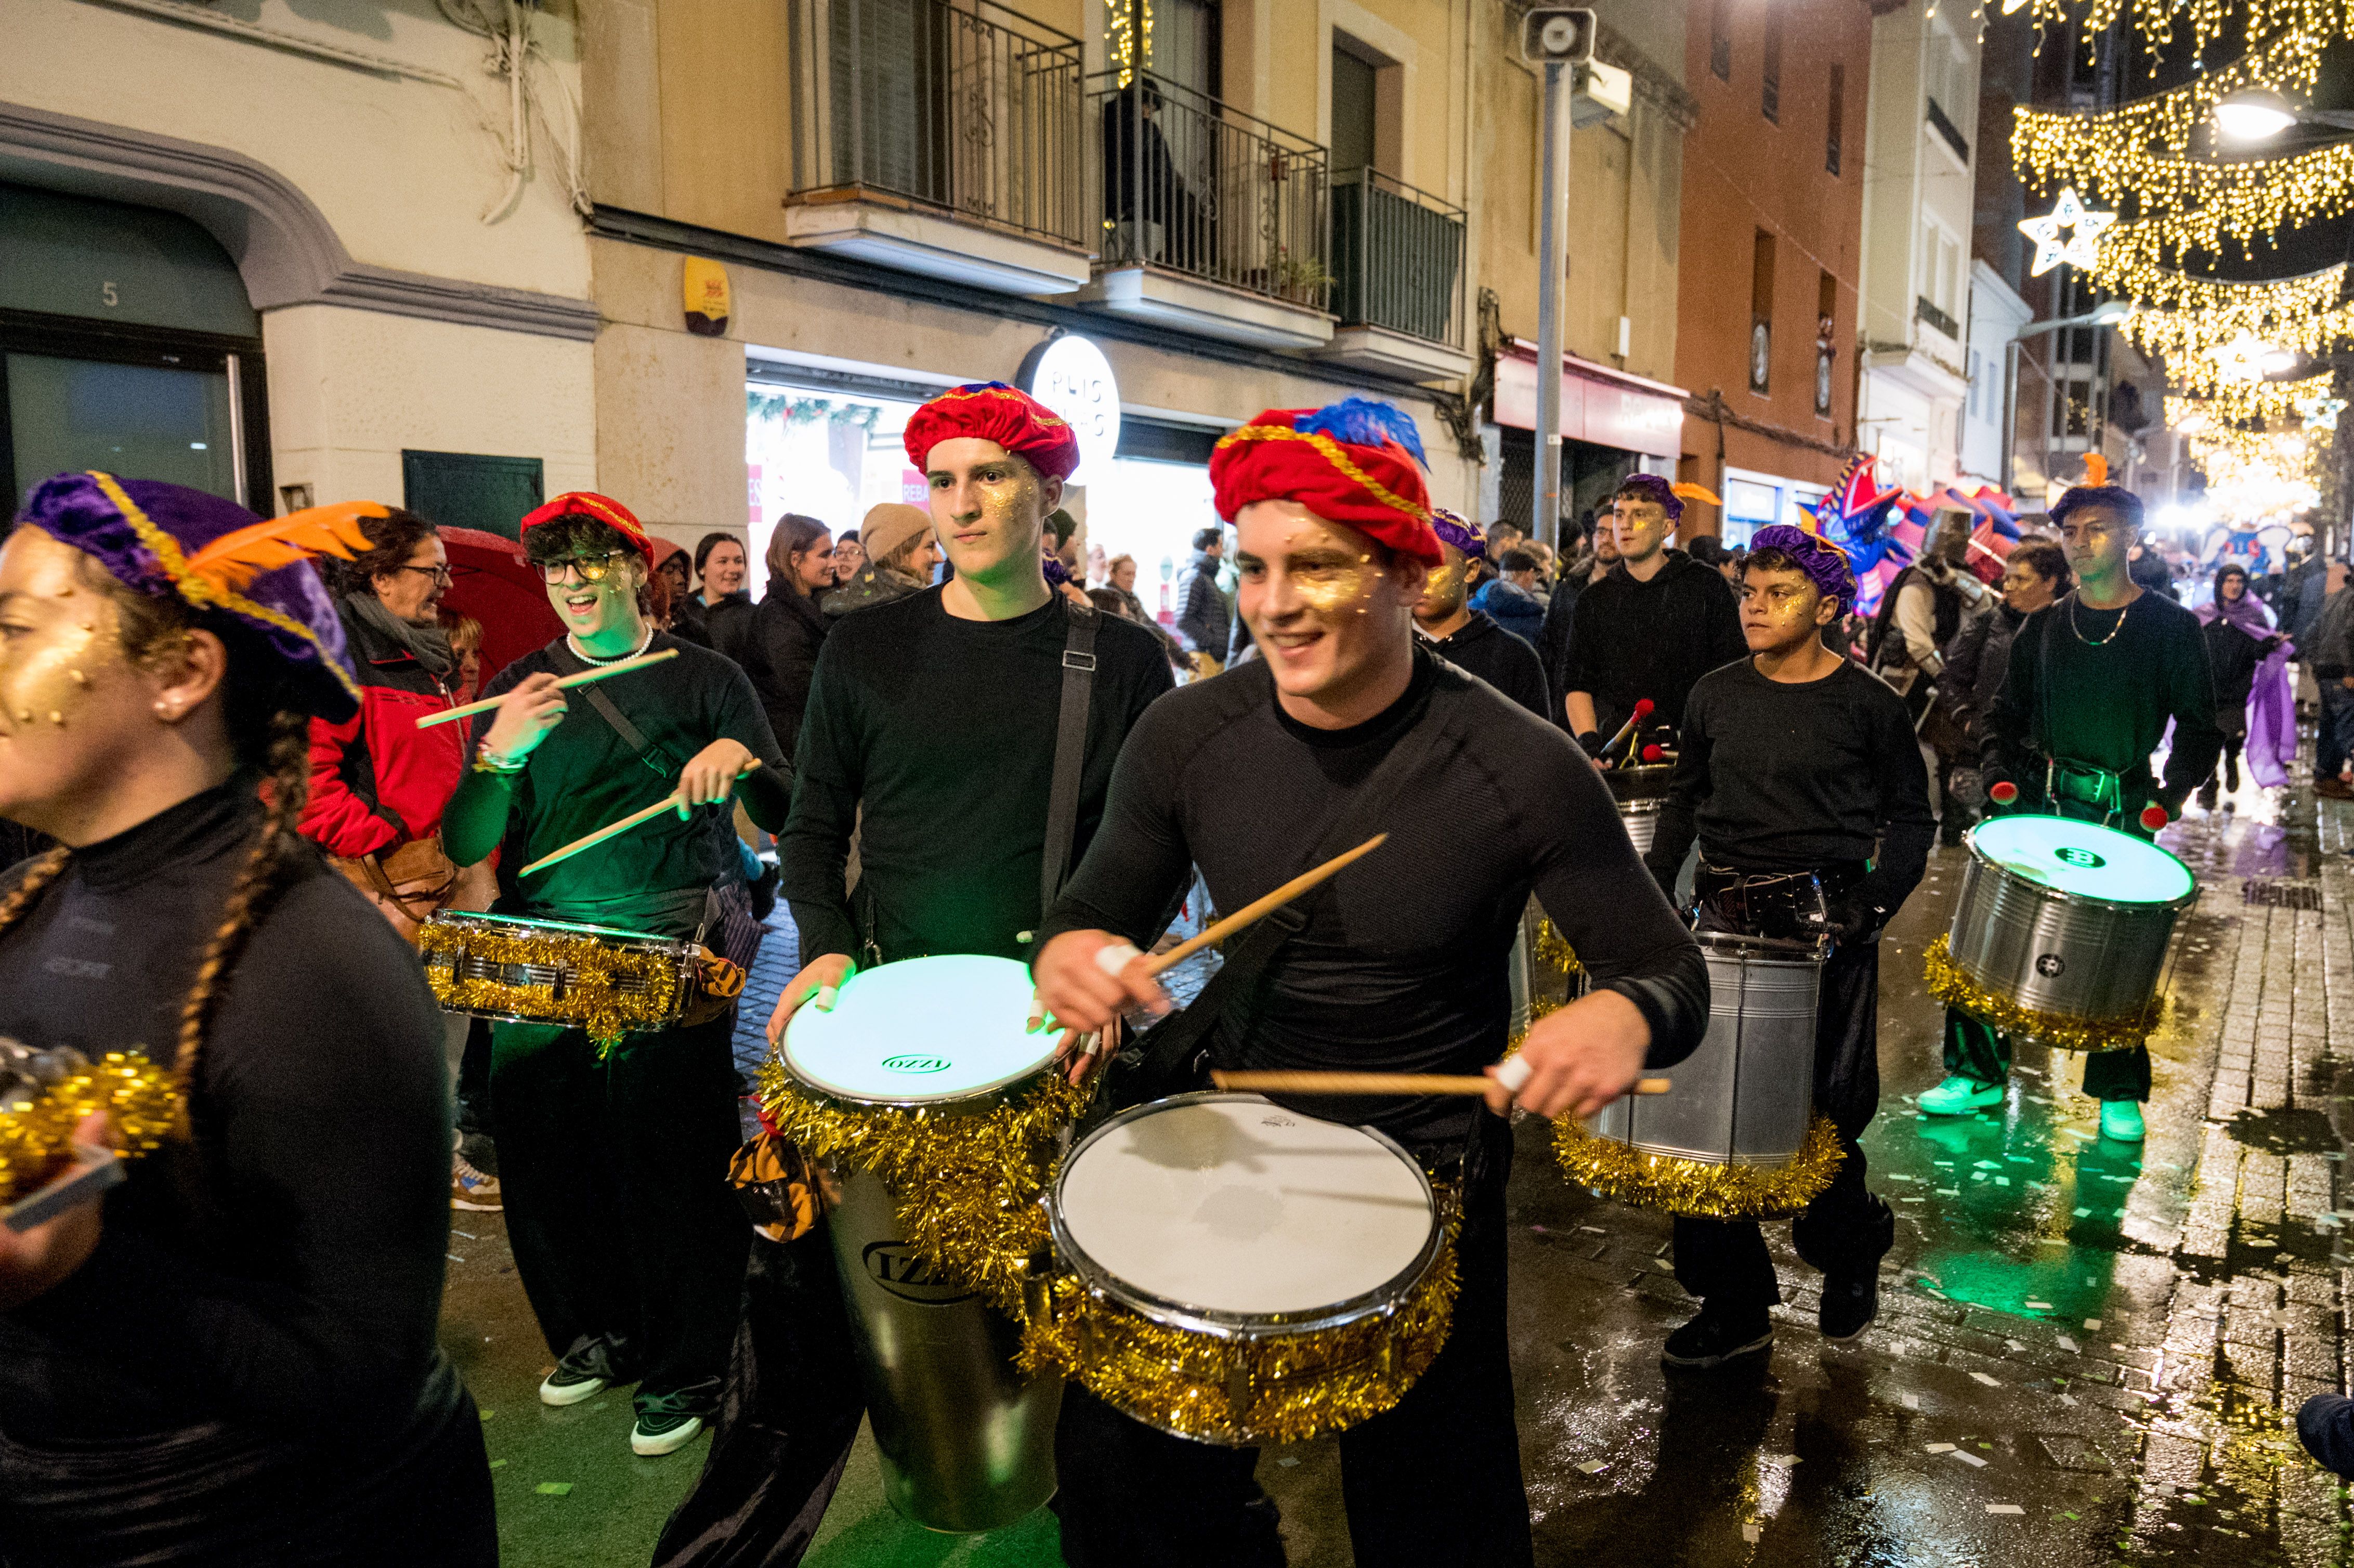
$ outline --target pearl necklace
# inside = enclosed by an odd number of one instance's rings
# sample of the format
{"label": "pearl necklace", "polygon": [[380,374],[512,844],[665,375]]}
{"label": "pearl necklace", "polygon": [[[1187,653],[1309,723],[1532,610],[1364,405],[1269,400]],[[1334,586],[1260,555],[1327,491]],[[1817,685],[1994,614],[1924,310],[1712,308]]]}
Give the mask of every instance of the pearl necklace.
{"label": "pearl necklace", "polygon": [[646,652],[655,632],[653,627],[649,623],[641,643],[630,652],[610,656],[595,656],[583,650],[576,636],[567,632],[567,646],[576,657],[591,665],[599,666],[612,664],[641,656]]}

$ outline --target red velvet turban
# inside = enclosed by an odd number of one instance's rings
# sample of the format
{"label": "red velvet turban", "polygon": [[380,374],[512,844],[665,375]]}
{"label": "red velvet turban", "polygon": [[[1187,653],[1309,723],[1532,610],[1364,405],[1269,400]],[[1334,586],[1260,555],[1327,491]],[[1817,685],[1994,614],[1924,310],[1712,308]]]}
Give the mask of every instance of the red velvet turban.
{"label": "red velvet turban", "polygon": [[992,381],[959,386],[924,404],[908,420],[904,436],[904,448],[913,467],[927,471],[928,453],[940,441],[960,438],[985,439],[1025,458],[1040,473],[1067,479],[1081,459],[1076,437],[1066,422],[1032,397],[1005,384]]}
{"label": "red velvet turban", "polygon": [[1229,521],[1251,503],[1274,499],[1295,501],[1320,518],[1352,526],[1391,549],[1437,567],[1445,559],[1429,507],[1419,439],[1409,417],[1393,407],[1368,399],[1350,398],[1320,409],[1268,409],[1219,440],[1209,463],[1217,512]]}

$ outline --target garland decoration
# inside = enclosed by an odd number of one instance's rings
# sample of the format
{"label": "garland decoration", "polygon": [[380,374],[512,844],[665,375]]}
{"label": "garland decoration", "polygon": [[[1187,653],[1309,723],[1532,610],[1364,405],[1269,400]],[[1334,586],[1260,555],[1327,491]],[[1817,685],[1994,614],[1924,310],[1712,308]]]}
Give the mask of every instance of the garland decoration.
{"label": "garland decoration", "polygon": [[1020,1321],[1034,1260],[1049,1253],[1052,1236],[1043,1199],[1057,1170],[1059,1135],[1086,1111],[1101,1075],[1075,1086],[1060,1072],[1046,1072],[1023,1099],[991,1113],[961,1115],[846,1105],[802,1091],[772,1054],[758,1073],[758,1092],[769,1123],[812,1159],[837,1161],[878,1176],[893,1197],[907,1240],[919,1255]]}
{"label": "garland decoration", "polygon": [[186,1104],[177,1081],[169,1069],[135,1052],[108,1053],[95,1065],[69,1049],[41,1054],[56,1070],[38,1084],[32,1077],[16,1077],[0,1095],[0,1205],[9,1204],[41,1189],[73,1162],[73,1130],[93,1110],[110,1113],[109,1144],[120,1156],[132,1157],[153,1152],[184,1127]]}
{"label": "garland decoration", "polygon": [[1707,1161],[1645,1151],[1620,1140],[1595,1135],[1575,1118],[1561,1118],[1555,1122],[1555,1157],[1571,1182],[1609,1199],[1686,1217],[1726,1219],[1786,1217],[1798,1213],[1828,1188],[1844,1155],[1829,1118],[1816,1115],[1791,1162],[1778,1168]]}
{"label": "garland decoration", "polygon": [[1337,1329],[1253,1338],[1215,1336],[1158,1324],[1086,1287],[1074,1276],[1059,1275],[1036,1291],[1025,1326],[1019,1364],[1026,1371],[1058,1372],[1136,1419],[1189,1437],[1229,1446],[1302,1441],[1353,1425],[1394,1407],[1446,1344],[1458,1284],[1455,1243],[1459,1222],[1455,1194],[1441,1190],[1446,1237],[1426,1273],[1394,1313],[1372,1315]]}
{"label": "garland decoration", "polygon": [[1942,935],[1931,943],[1925,957],[1925,976],[1929,994],[1939,1001],[1970,1014],[2009,1035],[2035,1039],[2052,1048],[2084,1052],[2125,1049],[2141,1044],[2162,1022],[2168,1002],[2161,993],[2142,1008],[2105,1018],[2087,1018],[2029,1009],[1977,983],[1951,959],[1947,938]]}
{"label": "garland decoration", "polygon": [[564,1022],[584,1029],[602,1057],[631,1031],[660,1029],[677,1017],[697,966],[681,960],[670,945],[637,947],[580,932],[518,926],[510,931],[480,924],[436,921],[424,925],[417,939],[429,988],[443,1009],[463,1012]]}
{"label": "garland decoration", "polygon": [[[2187,29],[2192,56],[2203,56],[2209,45],[2234,31],[2243,37],[2269,39],[2260,53],[2268,69],[2309,83],[2317,72],[2320,53],[2327,42],[2354,31],[2354,4],[2347,0],[2025,0],[2039,28],[2064,28],[2072,19],[2080,21],[2088,61],[2101,37],[2126,16],[2153,48],[2147,53],[2153,75],[2163,52]],[[2020,0],[2006,0],[2005,14],[2019,8]]]}

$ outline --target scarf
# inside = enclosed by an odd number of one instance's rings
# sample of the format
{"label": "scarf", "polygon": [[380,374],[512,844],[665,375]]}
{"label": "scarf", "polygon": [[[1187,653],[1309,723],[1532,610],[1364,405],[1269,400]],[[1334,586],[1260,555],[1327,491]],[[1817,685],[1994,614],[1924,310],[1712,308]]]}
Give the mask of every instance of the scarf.
{"label": "scarf", "polygon": [[393,614],[373,591],[360,591],[347,596],[343,602],[360,623],[398,643],[438,678],[446,678],[458,663],[446,630],[440,625],[417,626]]}

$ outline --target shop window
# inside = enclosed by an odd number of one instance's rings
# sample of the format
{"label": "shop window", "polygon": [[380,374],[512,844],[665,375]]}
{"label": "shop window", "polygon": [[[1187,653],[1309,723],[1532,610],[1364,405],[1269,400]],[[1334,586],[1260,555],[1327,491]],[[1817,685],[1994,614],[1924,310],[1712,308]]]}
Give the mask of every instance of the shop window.
{"label": "shop window", "polygon": [[1749,390],[1764,396],[1770,391],[1770,377],[1776,238],[1769,231],[1759,229],[1755,234],[1753,255],[1753,318],[1748,348]]}
{"label": "shop window", "polygon": [[439,525],[475,529],[510,539],[518,539],[520,520],[546,499],[541,459],[405,450],[402,453],[404,506]]}

